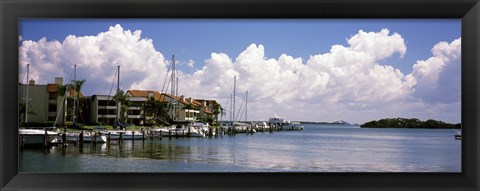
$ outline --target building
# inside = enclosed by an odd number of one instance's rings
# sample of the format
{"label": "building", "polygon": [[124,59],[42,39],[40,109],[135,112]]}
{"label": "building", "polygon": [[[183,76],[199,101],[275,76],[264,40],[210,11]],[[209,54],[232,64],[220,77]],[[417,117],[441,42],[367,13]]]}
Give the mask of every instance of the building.
{"label": "building", "polygon": [[[140,125],[152,124],[154,116],[146,111],[146,105],[149,98],[151,97],[168,107],[168,116],[176,122],[189,122],[201,120],[203,121],[210,117],[213,117],[213,107],[218,103],[214,100],[208,100],[188,98],[181,96],[174,96],[156,91],[142,90],[129,90],[125,93],[128,107],[127,112],[117,114],[117,108],[121,108],[122,103],[116,104],[115,96],[107,95],[94,95],[86,97],[80,92],[78,97],[87,99],[88,107],[82,106],[82,109],[89,110],[81,115],[82,119],[86,119],[89,121],[81,120],[76,120],[76,122],[98,124],[113,125],[119,116],[124,116],[126,119],[124,123]],[[28,122],[33,123],[39,123],[56,122],[61,125],[74,120],[74,118],[71,100],[65,98],[59,90],[63,83],[63,78],[55,78],[55,84],[39,85],[35,84],[35,81],[31,80],[29,84],[29,100],[30,110],[36,113],[28,115]],[[19,102],[25,102],[26,92],[26,85],[20,83],[19,88]],[[73,97],[74,93],[73,86],[66,92],[69,97]],[[21,115],[22,121],[25,115]],[[78,119],[80,115],[77,111]]]}
{"label": "building", "polygon": [[103,124],[110,124],[108,125],[114,124],[115,120],[117,117],[116,111],[117,109],[115,100],[113,100],[113,96],[105,95],[92,95],[90,98],[91,110],[90,115],[91,113],[91,121],[92,123]]}
{"label": "building", "polygon": [[[143,90],[128,90],[127,95],[131,101],[132,100],[135,99],[136,105],[140,106],[141,102],[145,102],[151,97],[160,102],[164,104],[168,107],[168,116],[175,121],[196,121],[208,118],[209,117],[215,117],[213,111],[214,105],[218,103],[214,100],[207,100],[188,98],[184,96],[174,96],[165,93],[161,93],[157,91]],[[152,120],[152,116],[148,114],[143,110],[138,113],[144,114],[146,122]],[[142,110],[139,107],[138,110]],[[134,108],[134,110],[138,108]]]}
{"label": "building", "polygon": [[[30,111],[35,114],[28,114],[28,123],[32,123],[43,124],[55,122],[58,124],[63,124],[67,121],[71,121],[73,117],[73,110],[70,110],[72,113],[67,113],[69,110],[63,108],[68,104],[68,100],[65,100],[61,92],[59,92],[59,87],[63,85],[63,78],[57,77],[54,84],[35,84],[35,81],[33,79],[29,81],[28,90],[28,99]],[[27,84],[19,84],[19,103],[25,103],[27,88]],[[73,87],[67,92],[67,95],[73,96],[74,92]],[[24,122],[25,118],[25,114],[21,112],[20,117],[21,117],[20,121]],[[80,91],[79,97],[83,97],[83,95]]]}
{"label": "building", "polygon": [[217,119],[218,116],[215,116],[214,113],[215,105],[219,104],[214,100],[209,100],[195,99],[194,102],[197,102],[195,103],[200,104],[202,109],[201,108],[200,116],[198,116],[202,119],[212,118],[213,119]]}

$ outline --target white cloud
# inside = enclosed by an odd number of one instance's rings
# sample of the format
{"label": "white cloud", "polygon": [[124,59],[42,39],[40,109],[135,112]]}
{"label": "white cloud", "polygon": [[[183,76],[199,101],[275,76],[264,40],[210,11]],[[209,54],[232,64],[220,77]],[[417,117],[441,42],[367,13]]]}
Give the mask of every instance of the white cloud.
{"label": "white cloud", "polygon": [[406,53],[406,48],[403,37],[397,33],[390,35],[390,31],[387,29],[383,29],[379,32],[364,32],[363,30],[359,30],[359,32],[348,40],[348,44],[349,44],[352,50],[365,52],[379,60],[389,57],[394,53],[397,52],[402,56]]}
{"label": "white cloud", "polygon": [[[221,53],[213,53],[203,68],[190,77],[188,81],[196,83],[185,84],[184,91],[190,90],[200,96],[211,96],[229,98],[233,75],[237,75],[237,91],[241,98],[246,90],[248,90],[252,109],[251,114],[257,118],[266,118],[275,113],[291,115],[298,112],[300,118],[306,118],[313,113],[328,114],[329,110],[342,107],[346,110],[353,109],[364,109],[381,107],[385,109],[399,101],[405,101],[411,92],[410,82],[405,80],[403,75],[399,70],[387,65],[380,65],[376,62],[398,53],[405,55],[406,48],[402,37],[396,33],[389,35],[389,30],[385,29],[377,33],[373,32],[367,33],[360,31],[348,41],[351,46],[347,47],[335,44],[328,53],[311,56],[304,64],[303,58],[294,58],[285,54],[275,59],[265,57],[265,47],[261,45],[251,44],[233,60],[228,55]],[[296,110],[291,113],[288,108]],[[201,91],[205,89],[209,91]]]}
{"label": "white cloud", "polygon": [[[390,34],[388,28],[377,32],[365,32],[361,30],[347,40],[349,46],[333,45],[329,52],[313,55],[306,60],[283,54],[276,58],[266,58],[265,53],[268,47],[258,44],[252,44],[237,55],[228,55],[224,53],[211,53],[210,57],[201,66],[191,59],[187,63],[188,67],[200,66],[192,74],[178,71],[179,82],[179,94],[189,97],[216,99],[228,110],[229,98],[233,87],[233,76],[237,76],[237,110],[246,91],[249,90],[249,120],[268,119],[273,113],[297,120],[330,121],[336,120],[341,114],[346,121],[360,122],[387,117],[438,117],[459,120],[459,113],[448,113],[447,108],[451,111],[459,110],[460,66],[460,38],[451,43],[441,42],[432,48],[433,57],[424,61],[419,61],[414,65],[412,74],[405,75],[399,70],[383,61],[397,54],[401,57],[406,54],[406,46],[401,35],[397,33]],[[23,41],[20,50],[20,64],[23,69],[28,62],[32,65],[31,76],[41,83],[52,83],[54,77],[61,76],[69,78],[74,64],[78,65],[77,76],[81,79],[87,79],[85,94],[108,94],[112,83],[117,65],[122,66],[121,89],[140,89],[161,90],[163,85],[169,61],[164,58],[163,54],[155,50],[151,39],[141,37],[141,31],[132,32],[117,25],[94,36],[67,36],[63,42],[42,40],[38,41]],[[437,95],[439,99],[432,99]]]}
{"label": "white cloud", "polygon": [[109,94],[118,64],[121,66],[121,76],[120,85],[121,89],[158,89],[162,84],[163,79],[162,76],[166,75],[167,66],[163,55],[154,49],[151,39],[141,38],[141,31],[135,31],[125,30],[119,25],[111,26],[108,31],[100,33],[94,36],[84,36],[78,37],[73,35],[67,36],[63,42],[55,41],[47,41],[44,37],[37,42],[33,41],[23,41],[20,50],[20,65],[23,69],[27,63],[31,63],[31,77],[41,84],[53,83],[55,77],[64,77],[65,81],[73,80],[73,65],[77,64],[77,79],[87,79],[85,86],[85,94]]}
{"label": "white cloud", "polygon": [[461,64],[461,37],[449,43],[447,42],[438,42],[432,49],[433,56],[425,60],[419,60],[413,67],[413,72],[406,77],[411,79],[415,85],[414,87],[414,95],[422,100],[422,101],[436,103],[436,102],[447,103],[454,103],[460,101],[461,85],[461,78],[460,74]]}

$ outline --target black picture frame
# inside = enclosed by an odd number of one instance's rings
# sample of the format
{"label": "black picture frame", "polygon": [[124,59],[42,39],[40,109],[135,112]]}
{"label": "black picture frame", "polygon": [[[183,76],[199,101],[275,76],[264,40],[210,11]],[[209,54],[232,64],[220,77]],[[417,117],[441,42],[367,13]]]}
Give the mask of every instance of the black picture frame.
{"label": "black picture frame", "polygon": [[[478,0],[301,0],[164,0],[111,0],[36,0],[0,0],[1,33],[0,96],[0,190],[444,190],[480,190],[479,161],[480,132],[479,128],[480,54],[480,5]],[[18,86],[18,23],[20,18],[306,18],[462,18],[462,122],[463,130],[462,149],[462,173],[18,173],[18,133],[17,128]]]}

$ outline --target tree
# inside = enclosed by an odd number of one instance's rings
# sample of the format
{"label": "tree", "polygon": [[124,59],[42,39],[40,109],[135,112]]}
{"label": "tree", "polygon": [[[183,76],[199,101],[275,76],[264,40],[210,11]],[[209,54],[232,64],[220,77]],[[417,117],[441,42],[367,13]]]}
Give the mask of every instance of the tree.
{"label": "tree", "polygon": [[122,90],[121,90],[112,98],[115,100],[117,100],[117,97],[120,103],[121,103],[120,110],[120,119],[122,122],[126,122],[128,115],[128,111],[131,104],[131,103],[128,98],[130,97]]}
{"label": "tree", "polygon": [[167,105],[164,104],[159,101],[154,99],[154,97],[149,97],[145,105],[145,109],[146,115],[152,116],[152,120],[150,123],[154,125],[159,124],[168,124],[167,120],[168,121],[170,121],[170,118],[168,114],[168,109]]}
{"label": "tree", "polygon": [[[85,102],[84,97],[79,96],[84,84],[85,84],[86,80],[82,80],[75,80],[77,81],[72,80],[69,84],[61,85],[58,88],[59,95],[64,96],[66,96],[64,107],[67,111],[67,118],[69,115],[71,120],[76,122],[75,118],[76,119],[78,115],[78,112],[83,112],[84,110],[83,106],[84,107],[86,105],[80,105]],[[75,110],[77,111],[73,111],[73,107],[75,103]],[[73,101],[76,100],[75,102]]]}
{"label": "tree", "polygon": [[224,110],[221,105],[217,103],[218,104],[215,104],[213,108],[213,112],[215,115],[215,121],[218,125],[218,114],[221,114],[219,115],[224,116],[225,114]]}

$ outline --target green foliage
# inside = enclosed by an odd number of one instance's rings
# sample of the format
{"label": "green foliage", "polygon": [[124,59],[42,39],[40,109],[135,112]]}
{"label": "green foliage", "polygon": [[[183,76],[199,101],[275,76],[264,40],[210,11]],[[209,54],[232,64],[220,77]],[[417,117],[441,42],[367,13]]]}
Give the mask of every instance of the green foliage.
{"label": "green foliage", "polygon": [[159,101],[154,99],[154,97],[149,97],[146,104],[145,105],[145,110],[146,114],[153,117],[152,121],[147,121],[148,124],[150,124],[154,125],[159,124],[168,125],[168,121],[170,121],[170,117],[168,115],[168,109],[167,105],[164,104]]}
{"label": "green foliage", "polygon": [[66,126],[68,127],[66,128],[72,129],[87,130],[87,128],[85,128],[83,124],[76,123],[67,122],[67,125],[69,123],[69,125]]}
{"label": "green foliage", "polygon": [[118,90],[120,91],[113,97],[113,100],[117,100],[118,97],[118,99],[121,104],[120,109],[120,121],[125,122],[128,116],[128,111],[131,104],[131,103],[128,98],[130,97],[122,90]]}
{"label": "green foliage", "polygon": [[218,122],[218,114],[220,114],[222,116],[226,115],[226,114],[223,107],[219,104],[218,103],[214,105],[213,108],[213,112],[215,116],[215,121],[217,125]]}
{"label": "green foliage", "polygon": [[430,119],[426,121],[422,121],[418,119],[414,118],[388,118],[384,119],[381,119],[377,121],[370,121],[365,123],[360,127],[369,128],[428,128],[449,129],[460,128],[462,124],[451,124],[436,120]]}
{"label": "green foliage", "polygon": [[208,116],[205,120],[205,122],[211,125],[213,124],[214,120],[214,118],[209,116],[209,118]]}

